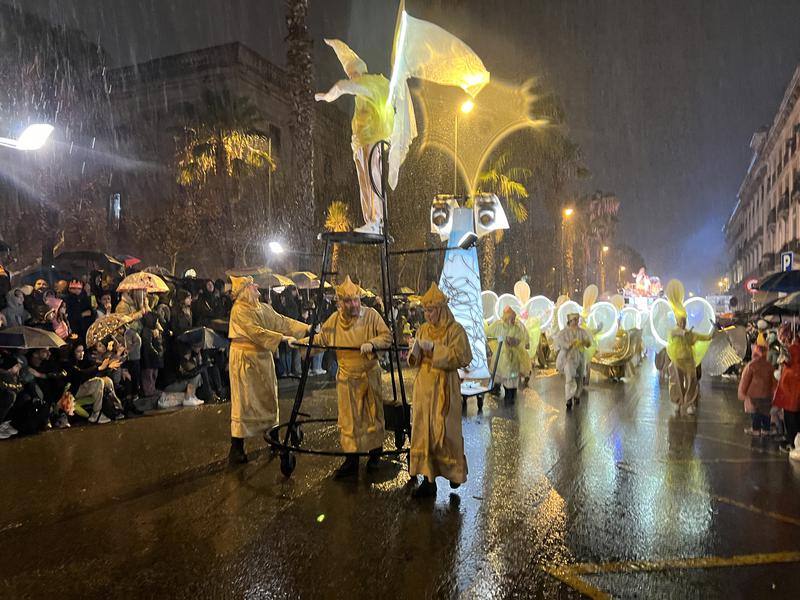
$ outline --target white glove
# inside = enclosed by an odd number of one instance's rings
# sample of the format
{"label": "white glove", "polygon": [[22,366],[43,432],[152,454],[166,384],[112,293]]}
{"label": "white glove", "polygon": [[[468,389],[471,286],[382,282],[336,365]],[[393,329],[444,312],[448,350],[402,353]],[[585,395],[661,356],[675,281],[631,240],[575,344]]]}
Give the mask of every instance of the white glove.
{"label": "white glove", "polygon": [[427,352],[431,351],[432,350],[434,345],[432,341],[428,340],[421,340],[417,342],[417,344],[422,351]]}
{"label": "white glove", "polygon": [[419,357],[421,353],[421,349],[417,341],[415,340],[411,347],[410,354],[418,358]]}
{"label": "white glove", "polygon": [[367,342],[367,343],[362,344],[360,348],[360,351],[362,355],[366,355],[371,353],[374,351],[374,347],[372,343]]}

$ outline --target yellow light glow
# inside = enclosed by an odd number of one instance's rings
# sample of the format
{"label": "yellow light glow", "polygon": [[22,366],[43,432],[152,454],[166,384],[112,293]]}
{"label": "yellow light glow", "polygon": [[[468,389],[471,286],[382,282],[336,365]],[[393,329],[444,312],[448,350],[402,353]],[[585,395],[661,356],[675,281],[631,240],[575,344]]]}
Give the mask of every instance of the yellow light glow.
{"label": "yellow light glow", "polygon": [[322,523],[325,519],[326,518],[325,514],[319,514],[316,520],[318,523]]}
{"label": "yellow light glow", "polygon": [[473,101],[471,100],[466,100],[461,106],[460,108],[461,112],[466,114],[471,112],[474,109],[475,105]]}
{"label": "yellow light glow", "polygon": [[573,215],[574,211],[574,209],[572,208],[566,208],[564,211],[564,216],[568,218],[569,217]]}
{"label": "yellow light glow", "polygon": [[610,248],[609,247],[604,245],[602,248],[602,251],[605,253],[609,252]]}
{"label": "yellow light glow", "polygon": [[621,272],[625,272],[626,271],[626,267],[624,266],[620,266],[619,268]]}

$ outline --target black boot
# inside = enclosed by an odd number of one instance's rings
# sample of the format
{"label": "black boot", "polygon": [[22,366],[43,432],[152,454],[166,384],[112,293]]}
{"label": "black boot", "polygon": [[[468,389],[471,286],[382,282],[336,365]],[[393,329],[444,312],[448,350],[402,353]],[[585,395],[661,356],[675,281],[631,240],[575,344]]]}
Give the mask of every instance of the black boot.
{"label": "black boot", "polygon": [[231,445],[229,455],[229,464],[234,465],[247,463],[248,459],[244,450],[244,438],[231,437]]}
{"label": "black boot", "polygon": [[376,472],[380,467],[381,462],[380,459],[382,448],[375,448],[369,452],[370,455],[366,465],[367,471],[371,473]]}
{"label": "black boot", "polygon": [[134,414],[132,415],[140,416],[144,414],[143,411],[139,410],[136,406],[134,402],[133,398],[128,397],[124,402],[123,406],[124,408],[124,412],[129,415]]}
{"label": "black boot", "polygon": [[567,410],[570,410],[572,407],[572,398],[569,398],[566,402],[566,406]]}
{"label": "black boot", "polygon": [[341,466],[334,472],[334,479],[341,479],[357,475],[358,474],[359,460],[359,456],[352,454],[347,454],[345,459]]}
{"label": "black boot", "polygon": [[419,486],[412,492],[412,497],[417,498],[422,498],[435,496],[437,492],[437,487],[435,481],[430,481],[427,477],[423,477],[423,479]]}

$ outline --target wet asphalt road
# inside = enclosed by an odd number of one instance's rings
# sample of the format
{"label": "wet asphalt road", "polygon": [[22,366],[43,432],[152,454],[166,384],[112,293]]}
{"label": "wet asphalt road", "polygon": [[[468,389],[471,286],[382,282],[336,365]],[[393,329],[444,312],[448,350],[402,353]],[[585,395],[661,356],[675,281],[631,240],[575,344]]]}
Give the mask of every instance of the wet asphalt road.
{"label": "wet asphalt road", "polygon": [[[250,464],[232,471],[224,465],[228,446],[228,405],[216,405],[1,442],[0,535],[0,598],[580,598],[795,598],[800,597],[800,466],[780,454],[775,443],[747,438],[741,432],[746,423],[733,383],[704,379],[698,416],[676,417],[651,365],[646,364],[628,385],[594,382],[580,406],[567,415],[562,403],[562,382],[558,376],[539,376],[510,408],[490,397],[481,416],[472,400],[465,412],[464,427],[470,480],[454,494],[440,479],[438,498],[427,501],[411,500],[408,474],[399,462],[387,461],[379,474],[344,483],[329,479],[339,459],[300,455],[294,476],[286,481],[261,442]],[[332,416],[333,390],[321,389],[303,407],[315,416]],[[337,441],[333,427],[306,428],[306,444],[333,449]],[[286,389],[283,415],[287,416],[290,391]]]}

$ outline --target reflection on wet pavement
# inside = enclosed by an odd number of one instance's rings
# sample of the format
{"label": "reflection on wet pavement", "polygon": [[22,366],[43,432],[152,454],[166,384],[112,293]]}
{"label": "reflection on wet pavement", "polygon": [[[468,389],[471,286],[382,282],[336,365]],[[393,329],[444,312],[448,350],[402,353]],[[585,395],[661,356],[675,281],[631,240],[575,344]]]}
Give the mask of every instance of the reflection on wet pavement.
{"label": "reflection on wet pavement", "polygon": [[[564,411],[559,377],[540,377],[509,407],[497,398],[488,399],[481,415],[470,402],[463,420],[470,480],[454,494],[440,482],[438,497],[424,503],[410,498],[409,478],[402,461],[386,460],[381,472],[350,482],[331,481],[336,458],[301,455],[293,478],[286,480],[261,442],[251,463],[235,471],[226,468],[228,406],[209,406],[112,425],[60,432],[0,444],[5,484],[0,492],[0,541],[5,559],[0,562],[0,597],[67,597],[464,598],[678,597],[682,598],[745,597],[797,598],[796,574],[800,564],[800,466],[791,463],[770,442],[743,437],[744,418],[733,385],[705,380],[698,417],[676,417],[651,365],[644,365],[635,380],[623,385],[593,381],[588,397],[570,415]],[[316,391],[304,407],[315,416],[331,416],[336,404],[331,388]],[[306,428],[306,444],[334,449],[337,438],[335,428],[326,424]],[[283,392],[285,415],[292,394]]]}

